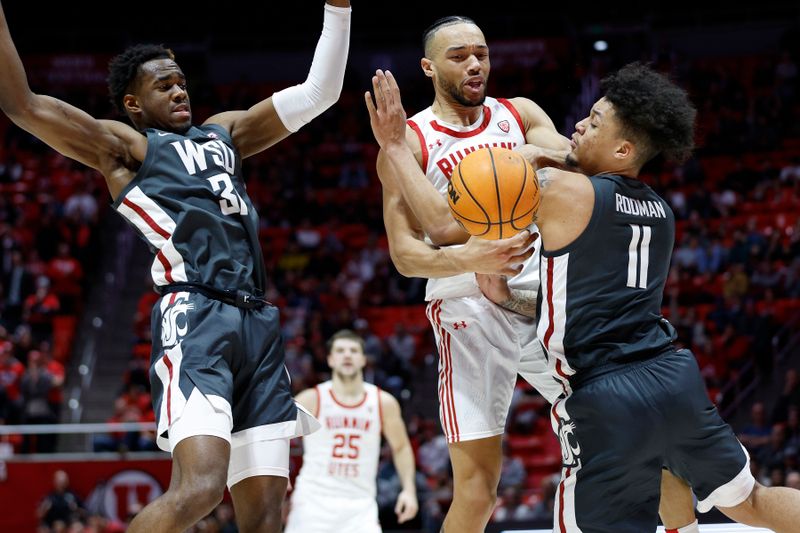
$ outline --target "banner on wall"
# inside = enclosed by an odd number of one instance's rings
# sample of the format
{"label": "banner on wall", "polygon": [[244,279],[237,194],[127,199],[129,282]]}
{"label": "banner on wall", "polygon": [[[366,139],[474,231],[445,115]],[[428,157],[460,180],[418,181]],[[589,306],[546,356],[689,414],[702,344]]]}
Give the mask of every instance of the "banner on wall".
{"label": "banner on wall", "polygon": [[80,497],[89,512],[103,515],[115,521],[124,522],[127,516],[161,495],[168,488],[171,472],[171,461],[168,455],[147,459],[95,459],[87,458],[46,461],[22,461],[10,460],[2,462],[0,481],[0,500],[5,508],[14,511],[0,513],[0,531],[35,531],[37,526],[36,509],[43,498],[52,491],[54,473],[62,469],[70,478],[70,489]]}

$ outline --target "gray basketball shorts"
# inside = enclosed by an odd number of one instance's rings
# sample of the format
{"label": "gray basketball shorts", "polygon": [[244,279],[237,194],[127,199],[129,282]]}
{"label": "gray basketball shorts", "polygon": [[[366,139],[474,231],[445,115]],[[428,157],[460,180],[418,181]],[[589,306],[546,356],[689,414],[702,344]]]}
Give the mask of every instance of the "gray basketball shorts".
{"label": "gray basketball shorts", "polygon": [[233,448],[252,442],[294,437],[309,432],[315,421],[303,412],[299,412],[291,394],[290,379],[284,364],[284,347],[279,325],[279,309],[269,305],[254,309],[243,309],[194,292],[177,292],[164,295],[154,306],[152,312],[153,339],[150,370],[151,392],[157,423],[158,447],[171,452],[181,439],[198,435],[211,435],[229,440]]}
{"label": "gray basketball shorts", "polygon": [[567,396],[555,401],[551,410],[553,426],[560,439],[563,459],[562,479],[556,494],[555,531],[562,533],[638,533],[657,530],[661,472],[664,466],[689,483],[698,499],[698,511],[705,512],[714,506],[731,507],[740,504],[751,492],[755,481],[749,470],[749,458],[728,424],[724,422],[709,399],[694,356],[687,350],[668,352],[648,360],[627,364],[617,370],[586,380]]}

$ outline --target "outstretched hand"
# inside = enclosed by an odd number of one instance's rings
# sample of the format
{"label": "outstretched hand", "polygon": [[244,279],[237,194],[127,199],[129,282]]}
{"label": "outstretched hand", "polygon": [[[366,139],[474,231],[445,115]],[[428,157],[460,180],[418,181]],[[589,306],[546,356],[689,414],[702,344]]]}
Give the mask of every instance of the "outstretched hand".
{"label": "outstretched hand", "polygon": [[400,91],[396,81],[390,71],[377,70],[372,79],[375,100],[368,90],[364,95],[373,133],[378,143],[383,150],[392,145],[405,145],[406,119],[406,114],[401,101]]}

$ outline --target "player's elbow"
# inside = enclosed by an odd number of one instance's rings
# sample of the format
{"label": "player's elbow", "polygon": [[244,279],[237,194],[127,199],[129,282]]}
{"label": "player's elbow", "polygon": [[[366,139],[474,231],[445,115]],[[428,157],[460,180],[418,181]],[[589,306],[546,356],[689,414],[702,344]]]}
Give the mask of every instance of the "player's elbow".
{"label": "player's elbow", "polygon": [[28,97],[22,96],[17,96],[10,98],[4,98],[0,99],[0,109],[7,115],[9,119],[17,125],[24,128],[24,125],[30,123],[34,117],[37,109],[34,96],[32,93]]}
{"label": "player's elbow", "polygon": [[418,277],[422,277],[422,276],[413,259],[410,259],[410,254],[403,250],[390,246],[390,257],[397,271],[403,276],[407,278]]}

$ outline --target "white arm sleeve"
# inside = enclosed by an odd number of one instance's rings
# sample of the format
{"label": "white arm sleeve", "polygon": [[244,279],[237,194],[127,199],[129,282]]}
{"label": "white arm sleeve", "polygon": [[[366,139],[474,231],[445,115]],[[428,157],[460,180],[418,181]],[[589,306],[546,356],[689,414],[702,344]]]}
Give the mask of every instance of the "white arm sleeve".
{"label": "white arm sleeve", "polygon": [[273,105],[281,121],[289,131],[295,132],[323,112],[338,100],[342,89],[349,46],[351,8],[343,8],[325,4],[323,31],[317,45],[308,77],[304,83],[278,91],[272,95]]}

